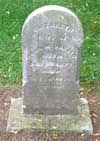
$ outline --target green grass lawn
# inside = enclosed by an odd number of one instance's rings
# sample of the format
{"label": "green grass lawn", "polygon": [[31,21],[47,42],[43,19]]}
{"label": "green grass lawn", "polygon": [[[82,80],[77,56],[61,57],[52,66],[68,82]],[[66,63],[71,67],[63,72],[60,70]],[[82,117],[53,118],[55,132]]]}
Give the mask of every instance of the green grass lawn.
{"label": "green grass lawn", "polygon": [[21,34],[22,26],[27,16],[35,9],[44,5],[49,5],[54,4],[63,6],[68,8],[75,12],[80,19],[82,23],[84,30],[84,40],[82,57],[81,74],[80,79],[81,77],[81,82],[83,82],[86,84],[99,84],[100,82],[100,0],[0,0],[0,84],[3,85],[14,85],[21,84],[22,74],[22,56],[21,50],[22,52],[21,45]]}

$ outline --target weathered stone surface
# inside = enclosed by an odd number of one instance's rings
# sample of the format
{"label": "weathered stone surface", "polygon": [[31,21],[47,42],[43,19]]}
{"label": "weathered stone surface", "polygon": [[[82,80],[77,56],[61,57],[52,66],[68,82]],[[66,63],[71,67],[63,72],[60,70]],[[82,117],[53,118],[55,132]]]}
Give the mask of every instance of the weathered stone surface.
{"label": "weathered stone surface", "polygon": [[11,107],[10,108],[8,121],[7,128],[8,131],[13,131],[18,130],[16,131],[27,128],[31,128],[36,131],[48,131],[65,132],[71,132],[86,133],[90,134],[93,133],[93,130],[91,121],[89,113],[88,103],[87,103],[86,99],[82,98],[80,99],[80,103],[78,109],[79,113],[80,114],[76,116],[72,115],[40,115],[24,114],[23,109],[23,100],[22,98],[18,98],[16,99],[12,99],[11,103]]}
{"label": "weathered stone surface", "polygon": [[35,11],[31,14],[29,16],[25,22],[22,33],[23,58],[23,83],[24,99],[25,111],[26,113],[41,114],[77,114],[78,110],[77,108],[79,104],[79,76],[80,56],[81,46],[83,39],[83,32],[81,24],[79,20],[76,15],[69,10],[65,8],[58,6],[47,6],[40,8]]}

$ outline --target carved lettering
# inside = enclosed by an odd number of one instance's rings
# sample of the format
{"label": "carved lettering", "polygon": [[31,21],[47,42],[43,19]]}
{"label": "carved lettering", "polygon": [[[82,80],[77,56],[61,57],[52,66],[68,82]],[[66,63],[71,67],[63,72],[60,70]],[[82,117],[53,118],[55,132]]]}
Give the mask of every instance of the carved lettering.
{"label": "carved lettering", "polygon": [[65,30],[67,32],[72,33],[73,31],[73,29],[67,25],[66,25],[59,23],[45,23],[41,25],[41,27],[36,28],[38,27],[34,27],[33,31],[37,32],[43,30],[43,29],[47,29],[50,28],[48,29],[52,28],[56,28]]}

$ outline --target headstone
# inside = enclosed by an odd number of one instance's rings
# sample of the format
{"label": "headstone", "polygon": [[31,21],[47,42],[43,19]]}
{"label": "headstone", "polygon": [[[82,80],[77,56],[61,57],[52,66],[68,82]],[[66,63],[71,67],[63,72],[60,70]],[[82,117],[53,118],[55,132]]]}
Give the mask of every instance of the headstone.
{"label": "headstone", "polygon": [[83,40],[83,30],[80,22],[76,15],[69,10],[65,8],[58,6],[45,6],[38,9],[29,15],[29,17],[27,18],[23,27],[22,34],[23,59],[23,81],[24,103],[24,109],[25,113],[36,114],[49,114],[53,115],[58,114],[78,114],[79,96],[79,73],[80,65],[81,47]]}
{"label": "headstone", "polygon": [[14,131],[23,129],[27,128],[31,128],[36,131],[56,131],[56,133],[68,132],[83,133],[89,133],[89,134],[93,133],[93,129],[89,111],[89,108],[87,100],[79,97],[79,74],[81,51],[81,47],[83,39],[83,32],[81,24],[78,18],[69,10],[65,8],[58,6],[45,6],[38,9],[31,14],[30,15],[25,22],[22,32],[22,40],[23,62],[23,91],[24,97],[21,97],[11,100],[11,104],[7,124],[7,131]]}

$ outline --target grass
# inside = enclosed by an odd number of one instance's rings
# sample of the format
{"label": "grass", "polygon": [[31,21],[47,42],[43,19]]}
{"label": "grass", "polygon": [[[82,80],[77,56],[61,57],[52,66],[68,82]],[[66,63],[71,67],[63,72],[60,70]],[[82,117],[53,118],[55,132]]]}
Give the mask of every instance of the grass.
{"label": "grass", "polygon": [[100,84],[100,0],[0,0],[0,84],[3,85],[21,84],[22,74],[22,56],[21,50],[22,52],[21,45],[21,34],[22,26],[27,16],[35,9],[44,5],[49,5],[54,4],[63,6],[68,8],[75,12],[80,19],[82,23],[84,30],[84,43],[83,47],[81,71],[81,77],[80,75],[81,82],[83,82],[86,84]]}

